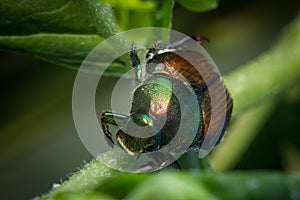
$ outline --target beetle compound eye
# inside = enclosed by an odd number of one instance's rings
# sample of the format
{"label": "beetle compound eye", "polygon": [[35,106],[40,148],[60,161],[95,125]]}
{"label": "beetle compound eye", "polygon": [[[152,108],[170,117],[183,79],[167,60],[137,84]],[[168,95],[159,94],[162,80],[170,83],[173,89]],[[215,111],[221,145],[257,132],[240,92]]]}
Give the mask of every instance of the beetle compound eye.
{"label": "beetle compound eye", "polygon": [[[205,50],[196,42],[185,35],[175,31],[158,28],[140,28],[121,33],[102,42],[90,53],[80,68],[75,81],[73,95],[73,112],[76,128],[82,141],[88,150],[104,164],[117,170],[136,173],[154,171],[166,167],[178,159],[181,155],[190,150],[199,151],[199,158],[207,155],[221,139],[229,122],[232,109],[232,100],[226,88],[214,63]],[[109,88],[99,81],[104,72],[109,75],[118,75],[129,66],[119,67],[120,63],[125,63],[124,58],[128,58],[127,62],[132,64],[131,70],[121,75],[110,94],[111,100],[111,106],[105,107],[101,100],[105,97],[103,89],[98,92],[97,88]],[[177,39],[172,42],[166,41],[161,41],[160,45],[154,45],[166,35]],[[138,52],[144,50],[144,56],[138,56]],[[93,69],[94,73],[89,74],[85,71]],[[141,42],[139,38],[144,38]],[[106,84],[110,85],[110,80]]]}

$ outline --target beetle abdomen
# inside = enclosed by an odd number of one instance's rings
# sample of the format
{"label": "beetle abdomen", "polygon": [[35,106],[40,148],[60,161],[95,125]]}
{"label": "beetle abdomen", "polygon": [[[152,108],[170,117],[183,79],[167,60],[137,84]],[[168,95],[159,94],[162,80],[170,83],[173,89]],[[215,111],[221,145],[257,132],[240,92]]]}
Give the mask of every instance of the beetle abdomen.
{"label": "beetle abdomen", "polygon": [[[149,67],[147,67],[148,72],[153,73],[163,73],[175,79],[185,82],[193,87],[195,91],[201,92],[202,100],[201,104],[202,116],[202,131],[201,138],[194,143],[191,147],[197,146],[208,150],[212,144],[206,144],[205,146],[201,146],[205,137],[212,137],[219,133],[218,143],[222,137],[229,122],[231,116],[233,105],[232,99],[223,82],[220,76],[209,59],[199,52],[187,50],[183,51],[177,50],[179,51],[169,52],[159,54],[148,61]],[[212,101],[211,96],[214,96],[214,105],[212,108]],[[159,69],[150,63],[160,65]],[[225,116],[225,123],[223,119]]]}

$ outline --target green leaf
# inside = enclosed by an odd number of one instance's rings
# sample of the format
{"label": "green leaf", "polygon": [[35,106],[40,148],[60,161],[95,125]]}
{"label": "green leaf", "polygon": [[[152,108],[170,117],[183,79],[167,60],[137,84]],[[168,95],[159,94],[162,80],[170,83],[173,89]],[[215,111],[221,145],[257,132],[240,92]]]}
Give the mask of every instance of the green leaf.
{"label": "green leaf", "polygon": [[201,183],[199,184],[191,179],[189,174],[184,174],[166,173],[159,176],[154,176],[150,177],[129,193],[127,197],[129,199],[135,200],[144,199],[162,199],[160,200],[166,199],[179,200],[183,199],[198,200],[200,199],[213,200],[217,199],[215,195],[212,194],[203,187]]}
{"label": "green leaf", "polygon": [[[116,22],[114,13],[110,5],[97,0],[78,0],[70,1],[62,0],[45,2],[41,0],[25,0],[21,2],[14,0],[4,0],[0,6],[0,50],[21,53],[31,55],[51,63],[71,68],[78,69],[84,59],[94,47],[100,43],[103,39],[115,34],[121,30]],[[127,9],[134,9],[129,11],[134,14],[130,18],[131,27],[124,28],[134,28],[138,25],[157,26],[167,28],[171,27],[172,12],[174,3],[173,0],[145,2],[133,0],[126,7],[123,1],[116,1],[113,5],[117,7],[122,8],[121,12],[129,12]],[[106,75],[117,76],[121,76],[128,68],[126,60],[117,59],[105,73]],[[107,63],[96,62],[89,65],[89,71],[102,70]],[[120,41],[115,43],[121,46],[124,41]],[[161,38],[167,38],[169,35],[162,35]],[[149,11],[145,14],[140,11],[146,10]],[[144,5],[146,9],[139,9]],[[97,33],[102,37],[96,37]]]}
{"label": "green leaf", "polygon": [[[97,187],[81,189],[79,190],[72,188],[67,189],[64,184],[49,194],[40,199],[62,199],[57,197],[67,196],[69,198],[70,195],[75,198],[80,197],[83,199],[89,199],[93,196],[98,195],[118,199],[195,199],[208,199],[206,200],[220,199],[298,199],[300,194],[300,174],[293,174],[289,175],[271,172],[246,172],[224,173],[209,173],[187,172],[178,173],[178,172],[167,171],[159,174],[146,174],[142,175],[132,174],[120,174],[114,177],[100,179],[101,181],[92,180]],[[104,169],[99,162],[99,169]]]}
{"label": "green leaf", "polygon": [[0,36],[0,40],[1,48],[6,50],[15,51],[32,55],[40,57],[46,60],[67,60],[71,63],[77,64],[81,64],[81,62],[92,49],[99,43],[104,40],[102,38],[96,35],[84,35],[62,34],[32,34],[34,35],[18,36]]}
{"label": "green leaf", "polygon": [[52,33],[79,33],[84,34],[97,33],[106,38],[118,32],[119,28],[115,21],[112,9],[109,4],[104,4],[97,0],[90,0],[86,1],[82,0],[74,0],[74,2],[66,0],[56,0],[58,1],[51,0],[47,1],[39,0],[26,0],[22,1],[14,0],[2,0],[0,7],[0,35],[21,35],[45,32]]}
{"label": "green leaf", "polygon": [[265,172],[261,171],[245,172],[239,172],[223,173],[212,174],[196,175],[192,178],[199,183],[203,184],[204,188],[205,188],[213,194],[217,196],[221,199],[296,199],[300,197],[300,178],[299,174],[292,174],[288,175],[279,173]]}
{"label": "green leaf", "polygon": [[196,12],[203,12],[215,9],[218,5],[218,0],[176,0],[179,4],[188,10]]}
{"label": "green leaf", "polygon": [[113,200],[112,196],[111,198],[110,196],[95,192],[89,194],[83,193],[77,194],[79,193],[69,192],[65,192],[54,196],[52,199],[57,200],[100,200],[98,199],[105,200]]}
{"label": "green leaf", "polygon": [[[7,51],[11,51],[31,55],[46,61],[52,63],[64,66],[73,69],[77,69],[81,66],[82,62],[85,58],[103,39],[97,35],[85,35],[63,34],[32,34],[34,35],[18,36],[0,36],[0,49]],[[118,59],[105,71],[105,75],[120,76],[127,71],[128,67],[126,67],[125,63]],[[90,62],[88,70],[92,72],[94,71],[98,71],[107,66],[107,63],[95,62]],[[107,46],[106,53],[108,54],[112,51],[111,47]]]}
{"label": "green leaf", "polygon": [[121,30],[116,22],[111,6],[108,4],[103,3],[97,0],[73,0],[74,3],[78,5],[82,12],[86,15],[90,22],[92,22],[95,27],[96,27],[97,31],[102,37],[107,38],[119,32]]}
{"label": "green leaf", "polygon": [[0,35],[20,35],[38,33],[42,32],[61,33],[72,33],[76,34],[89,33],[96,33],[96,29],[94,25],[89,21],[83,13],[75,4],[68,0],[50,0],[46,1],[42,0],[25,0],[21,1],[17,0],[2,0],[0,6]]}
{"label": "green leaf", "polygon": [[[117,199],[123,199],[131,192],[142,183],[147,179],[147,176],[142,174],[137,175],[135,174],[127,174],[124,176],[122,175],[115,178],[108,179],[95,189],[97,191],[101,191],[101,193],[104,193],[112,196]],[[123,188],[121,189],[115,189],[117,188]]]}

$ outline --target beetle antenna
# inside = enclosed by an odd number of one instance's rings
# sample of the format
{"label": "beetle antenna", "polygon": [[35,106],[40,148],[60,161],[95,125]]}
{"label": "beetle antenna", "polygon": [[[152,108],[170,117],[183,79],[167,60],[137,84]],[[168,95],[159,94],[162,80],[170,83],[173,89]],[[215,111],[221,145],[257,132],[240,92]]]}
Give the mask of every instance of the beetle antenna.
{"label": "beetle antenna", "polygon": [[190,37],[186,36],[188,37],[183,37],[182,39],[178,41],[164,46],[163,49],[181,49],[184,45],[188,43],[188,42],[195,41],[200,44],[203,41],[209,42],[209,39],[203,36],[192,36]]}
{"label": "beetle antenna", "polygon": [[198,43],[201,43],[202,41],[209,42],[211,41],[207,38],[203,36],[192,36],[190,37]]}
{"label": "beetle antenna", "polygon": [[189,37],[186,37],[182,38],[182,39],[178,41],[164,46],[163,49],[178,49],[180,48],[189,41],[191,41],[191,38]]}

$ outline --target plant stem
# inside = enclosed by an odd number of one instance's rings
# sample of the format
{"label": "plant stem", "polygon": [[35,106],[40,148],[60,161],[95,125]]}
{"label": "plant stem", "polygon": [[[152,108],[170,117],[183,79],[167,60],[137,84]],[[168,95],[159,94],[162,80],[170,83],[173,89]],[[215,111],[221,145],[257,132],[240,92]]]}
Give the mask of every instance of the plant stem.
{"label": "plant stem", "polygon": [[269,118],[277,102],[268,101],[260,104],[240,114],[238,118],[235,119],[229,128],[228,132],[225,136],[223,141],[214,149],[210,156],[211,164],[216,171],[223,171],[229,169],[236,164],[236,163],[241,157],[259,132],[262,127],[266,122]]}
{"label": "plant stem", "polygon": [[287,27],[284,33],[279,40],[274,46],[273,48],[257,59],[248,64],[239,68],[224,78],[225,83],[234,101],[234,114],[239,113],[257,103],[268,100],[273,96],[288,88],[293,84],[297,83],[300,78],[300,15],[291,25]]}

